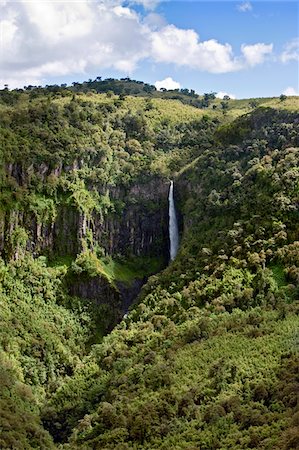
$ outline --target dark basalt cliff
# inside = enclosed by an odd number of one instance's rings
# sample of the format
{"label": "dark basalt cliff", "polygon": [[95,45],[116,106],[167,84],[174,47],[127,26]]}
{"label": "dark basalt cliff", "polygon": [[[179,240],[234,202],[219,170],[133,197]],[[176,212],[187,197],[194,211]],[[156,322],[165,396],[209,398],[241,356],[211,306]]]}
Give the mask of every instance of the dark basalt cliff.
{"label": "dark basalt cliff", "polygon": [[[8,252],[8,241],[14,230],[19,226],[23,227],[28,233],[27,247],[37,255],[46,252],[49,256],[66,255],[74,256],[82,250],[82,240],[91,230],[92,234],[93,245],[100,245],[107,255],[138,256],[157,256],[167,258],[169,245],[168,238],[168,209],[167,205],[169,184],[167,180],[157,177],[153,177],[143,182],[136,182],[129,185],[109,186],[89,186],[90,190],[94,189],[100,193],[109,193],[109,198],[112,203],[117,204],[117,208],[112,208],[107,214],[92,212],[88,218],[80,209],[73,206],[63,198],[58,200],[55,206],[56,212],[52,218],[46,217],[37,217],[33,212],[17,204],[4,212],[0,218],[0,248],[3,253]],[[8,174],[21,187],[25,181],[25,175],[20,167],[10,165]],[[45,169],[40,167],[40,176]]]}
{"label": "dark basalt cliff", "polygon": [[102,222],[99,215],[95,215],[92,219],[90,224],[95,241],[101,243],[107,254],[112,255],[120,254],[126,256],[154,256],[167,258],[169,245],[168,240],[168,193],[169,183],[159,178],[154,178],[143,184],[135,184],[126,188],[117,187],[110,190],[111,198],[123,204],[123,208],[120,212],[111,214]]}
{"label": "dark basalt cliff", "polygon": [[[15,236],[21,228],[27,232],[25,245],[35,256],[46,255],[52,260],[66,255],[74,260],[87,242],[91,249],[100,248],[103,255],[124,260],[128,258],[158,258],[163,266],[167,265],[169,249],[168,228],[168,180],[152,176],[141,182],[133,182],[129,185],[105,186],[95,183],[87,189],[96,191],[101,195],[108,194],[109,202],[114,206],[104,212],[94,210],[87,214],[70,202],[67,194],[56,199],[52,216],[47,214],[37,216],[36,212],[17,202],[5,210],[0,218],[0,249],[4,259],[19,258],[19,246],[14,244]],[[87,277],[85,272],[84,276],[79,275],[68,284],[70,295],[91,300],[96,304],[109,304],[115,312],[114,323],[126,311],[147,279],[139,275],[128,283],[115,280],[113,284],[101,276]],[[30,176],[30,169],[25,170],[16,164],[7,166],[7,175],[19,188],[26,185]],[[62,168],[51,170],[43,165],[38,168],[38,177],[42,179],[53,174],[59,178],[62,173]],[[76,166],[68,169],[76,171]]]}

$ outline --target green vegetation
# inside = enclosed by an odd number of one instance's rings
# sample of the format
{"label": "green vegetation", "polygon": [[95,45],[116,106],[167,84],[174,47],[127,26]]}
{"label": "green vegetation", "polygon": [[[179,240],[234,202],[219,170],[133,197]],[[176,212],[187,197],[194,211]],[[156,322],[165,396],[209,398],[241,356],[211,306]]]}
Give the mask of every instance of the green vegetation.
{"label": "green vegetation", "polygon": [[[193,317],[177,328],[171,321],[160,315],[141,327],[137,325],[117,330],[105,342],[105,348],[95,347],[92,354],[94,361],[102,361],[96,366],[79,372],[52,400],[44,413],[44,419],[50,424],[52,435],[57,433],[53,419],[60,421],[66,418],[63,424],[65,430],[72,427],[74,418],[82,417],[66,448],[132,448],[136,449],[169,448],[181,449],[198,448],[254,448],[258,445],[262,448],[283,448],[282,431],[291,425],[292,400],[297,384],[291,385],[281,374],[293,364],[293,377],[296,377],[295,335],[299,321],[293,317],[280,322],[275,315],[255,310],[246,313],[236,310],[232,315]],[[82,383],[80,392],[72,393],[77,383]],[[67,400],[64,411],[60,405],[63,398]],[[99,403],[93,399],[98,396],[103,400]]]}
{"label": "green vegetation", "polygon": [[114,260],[110,257],[106,257],[101,260],[104,272],[109,279],[115,281],[119,281],[124,282],[130,284],[134,279],[138,278],[142,279],[151,275],[158,272],[163,266],[163,261],[159,258],[149,258],[141,257],[133,259],[128,259],[123,262]]}
{"label": "green vegetation", "polygon": [[[91,251],[84,251],[77,256],[76,260],[71,263],[71,272],[76,276],[83,273],[90,277],[100,276],[105,278],[116,287],[118,282],[123,282],[128,285],[136,279],[142,279],[158,272],[163,268],[163,262],[162,258],[137,257],[129,259],[124,259],[124,261],[116,260],[109,256],[99,258]],[[64,261],[61,261],[60,264],[65,262],[68,263],[68,260]],[[55,264],[59,264],[59,261]]]}
{"label": "green vegetation", "polygon": [[[200,96],[189,90],[158,92],[151,86],[132,80],[97,80],[71,86],[28,87],[23,91],[0,91],[0,304],[0,429],[0,447],[4,449],[104,449],[131,450],[175,449],[294,450],[299,447],[298,408],[299,243],[298,238],[299,121],[298,98],[231,100],[217,100],[213,93]],[[181,233],[180,249],[176,258],[168,267],[167,202],[169,179],[173,179]]]}
{"label": "green vegetation", "polygon": [[46,448],[50,450],[55,448],[49,434],[42,427],[39,415],[39,411],[33,399],[32,391],[29,386],[21,382],[16,376],[9,360],[5,360],[1,354],[0,383],[0,402],[1,410],[0,423],[1,431],[0,442],[1,448],[13,448],[18,450]]}

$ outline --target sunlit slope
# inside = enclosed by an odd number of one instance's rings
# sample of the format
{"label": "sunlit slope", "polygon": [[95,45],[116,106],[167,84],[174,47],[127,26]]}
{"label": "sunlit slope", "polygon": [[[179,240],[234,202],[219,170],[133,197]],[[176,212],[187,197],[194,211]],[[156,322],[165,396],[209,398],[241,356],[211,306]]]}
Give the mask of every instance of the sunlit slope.
{"label": "sunlit slope", "polygon": [[[291,111],[296,111],[299,107],[299,96],[291,96],[282,100],[278,97],[242,99],[235,100],[231,99],[226,101],[219,99],[215,99],[211,101],[209,106],[205,108],[197,108],[179,100],[168,98],[124,96],[122,97],[114,94],[96,93],[91,92],[74,94],[68,92],[63,95],[59,93],[51,95],[51,99],[60,105],[64,105],[68,103],[72,97],[80,100],[83,102],[90,102],[101,105],[113,105],[117,104],[119,110],[135,113],[139,111],[144,111],[147,117],[153,124],[157,124],[162,119],[167,121],[171,124],[193,121],[201,118],[205,115],[227,121],[248,113],[253,111],[256,107],[268,107]],[[18,104],[27,107],[44,99],[44,95],[33,99],[29,94],[25,92],[19,98]],[[11,107],[0,103],[0,110],[11,109]],[[222,106],[223,102],[227,104],[227,108]]]}

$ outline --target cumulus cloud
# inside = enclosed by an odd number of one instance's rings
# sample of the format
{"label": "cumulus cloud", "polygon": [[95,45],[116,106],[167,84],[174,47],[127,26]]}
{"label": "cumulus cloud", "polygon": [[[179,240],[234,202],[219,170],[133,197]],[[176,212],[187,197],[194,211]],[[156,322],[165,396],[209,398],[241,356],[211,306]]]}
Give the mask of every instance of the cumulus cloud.
{"label": "cumulus cloud", "polygon": [[173,80],[171,77],[168,77],[163,80],[159,81],[156,81],[155,84],[154,84],[157,89],[157,90],[161,90],[163,88],[170,90],[179,89],[180,87],[180,83]]}
{"label": "cumulus cloud", "polygon": [[196,69],[213,73],[222,73],[234,71],[241,68],[241,64],[233,55],[232,47],[228,44],[222,44],[213,39],[206,41],[200,42],[198,34],[193,30],[188,30],[180,29],[171,24],[156,32],[151,33],[151,52],[152,56],[156,62],[169,63],[174,63],[178,65],[185,65]]}
{"label": "cumulus cloud", "polygon": [[148,27],[154,31],[162,28],[167,25],[166,20],[160,15],[156,13],[152,12],[151,12],[144,18],[143,23],[148,26]]}
{"label": "cumulus cloud", "polygon": [[1,55],[0,68],[1,77],[0,85],[6,82],[12,87],[46,82],[48,77],[85,74],[88,78],[89,73],[109,68],[115,69],[125,74],[132,74],[140,62],[146,59],[159,63],[174,64],[212,73],[227,73],[262,63],[266,55],[272,52],[272,44],[268,45],[260,43],[250,46],[242,46],[241,55],[235,55],[230,43],[222,43],[214,39],[201,41],[198,33],[191,29],[182,29],[167,23],[156,13],[150,12],[144,17],[140,16],[130,5],[138,3],[150,8],[157,2],[149,0],[99,0],[95,2],[88,0],[51,0],[20,0],[16,2],[0,2]]}
{"label": "cumulus cloud", "polygon": [[252,4],[248,1],[242,3],[237,5],[237,9],[241,12],[247,12],[252,10],[253,9]]}
{"label": "cumulus cloud", "polygon": [[284,90],[283,94],[289,96],[299,96],[299,91],[292,87],[289,87]]}
{"label": "cumulus cloud", "polygon": [[130,73],[136,68],[137,62],[148,55],[148,27],[141,24],[139,17],[132,9],[123,7],[119,2],[106,2],[94,3],[84,0],[77,2],[62,1],[56,2],[22,0],[18,2],[0,6],[1,26],[2,32],[0,72],[3,80],[11,78],[15,81],[19,78],[21,87],[23,79],[42,79],[49,76],[87,73],[91,69],[96,67],[100,69],[112,67],[125,73]]}
{"label": "cumulus cloud", "polygon": [[226,92],[221,91],[216,94],[216,98],[222,99],[225,97],[223,96],[228,96],[232,99],[236,99],[236,96],[234,94],[230,94]]}
{"label": "cumulus cloud", "polygon": [[256,43],[258,44],[251,45],[247,45],[243,44],[241,47],[241,50],[245,58],[245,60],[249,66],[254,66],[258,64],[260,64],[264,62],[267,56],[271,54],[273,50],[273,44],[272,44]]}
{"label": "cumulus cloud", "polygon": [[290,61],[299,61],[299,38],[296,38],[286,44],[282,53],[280,56],[280,58],[283,63],[286,63]]}

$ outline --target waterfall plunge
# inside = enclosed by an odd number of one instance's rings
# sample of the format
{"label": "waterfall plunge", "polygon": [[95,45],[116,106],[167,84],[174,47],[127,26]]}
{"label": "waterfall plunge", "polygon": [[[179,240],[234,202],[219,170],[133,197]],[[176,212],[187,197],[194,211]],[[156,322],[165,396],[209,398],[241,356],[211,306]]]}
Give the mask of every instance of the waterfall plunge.
{"label": "waterfall plunge", "polygon": [[178,226],[175,208],[173,190],[173,181],[171,181],[169,192],[169,229],[170,251],[170,260],[172,261],[176,256],[178,250],[179,242]]}

